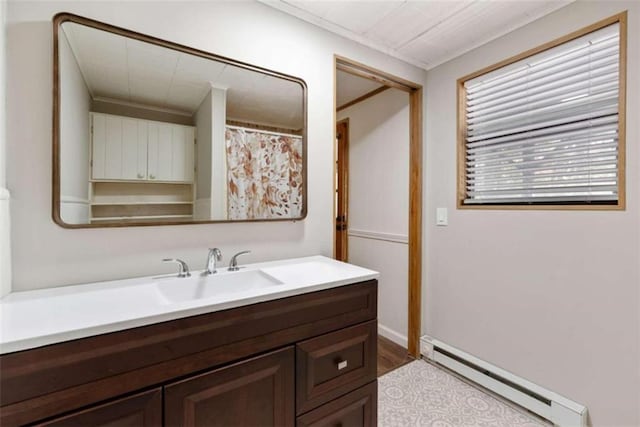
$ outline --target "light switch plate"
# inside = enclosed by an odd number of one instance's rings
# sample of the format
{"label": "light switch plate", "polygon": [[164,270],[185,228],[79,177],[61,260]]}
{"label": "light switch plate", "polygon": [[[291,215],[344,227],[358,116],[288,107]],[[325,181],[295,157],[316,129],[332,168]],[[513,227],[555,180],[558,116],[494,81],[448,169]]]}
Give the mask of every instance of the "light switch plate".
{"label": "light switch plate", "polygon": [[448,213],[447,208],[437,208],[436,215],[436,225],[440,226],[444,226],[448,225]]}

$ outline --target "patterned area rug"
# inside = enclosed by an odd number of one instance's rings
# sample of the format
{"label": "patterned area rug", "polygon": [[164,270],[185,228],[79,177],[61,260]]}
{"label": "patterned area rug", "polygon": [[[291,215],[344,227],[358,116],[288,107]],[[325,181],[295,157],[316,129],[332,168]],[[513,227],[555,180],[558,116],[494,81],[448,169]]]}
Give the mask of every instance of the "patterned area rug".
{"label": "patterned area rug", "polygon": [[445,427],[473,426],[494,427],[498,426],[511,427],[532,427],[547,426],[549,425],[518,411],[442,370],[422,360],[416,360],[385,375],[378,379],[378,425],[382,427],[399,427],[422,426]]}

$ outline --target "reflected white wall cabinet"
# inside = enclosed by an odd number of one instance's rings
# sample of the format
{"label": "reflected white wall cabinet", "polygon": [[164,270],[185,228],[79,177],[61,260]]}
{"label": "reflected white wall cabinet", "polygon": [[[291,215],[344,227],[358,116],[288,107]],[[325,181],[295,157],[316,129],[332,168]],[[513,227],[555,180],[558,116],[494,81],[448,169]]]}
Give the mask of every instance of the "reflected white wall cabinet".
{"label": "reflected white wall cabinet", "polygon": [[194,127],[124,117],[99,113],[92,113],[92,180],[127,180],[177,182],[192,182],[194,178]]}

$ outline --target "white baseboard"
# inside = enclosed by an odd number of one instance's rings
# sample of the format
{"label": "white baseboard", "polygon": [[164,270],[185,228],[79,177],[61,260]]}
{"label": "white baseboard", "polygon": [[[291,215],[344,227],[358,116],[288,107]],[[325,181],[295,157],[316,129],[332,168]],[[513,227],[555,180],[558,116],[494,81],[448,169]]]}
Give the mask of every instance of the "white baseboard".
{"label": "white baseboard", "polygon": [[86,224],[90,222],[91,216],[91,208],[89,199],[84,199],[71,196],[62,196],[60,200],[60,216],[63,221],[68,224]]}
{"label": "white baseboard", "polygon": [[407,348],[408,342],[407,336],[397,332],[388,327],[385,326],[379,323],[378,326],[378,333],[382,336],[388,339],[405,348]]}
{"label": "white baseboard", "polygon": [[61,195],[60,200],[61,203],[75,204],[90,205],[91,201],[89,200],[90,199],[73,196],[69,196]]}
{"label": "white baseboard", "polygon": [[448,368],[462,376],[527,409],[552,422],[557,426],[584,427],[587,421],[587,408],[580,404],[542,387],[461,350],[429,336],[421,336],[421,352],[425,357],[438,363]]}

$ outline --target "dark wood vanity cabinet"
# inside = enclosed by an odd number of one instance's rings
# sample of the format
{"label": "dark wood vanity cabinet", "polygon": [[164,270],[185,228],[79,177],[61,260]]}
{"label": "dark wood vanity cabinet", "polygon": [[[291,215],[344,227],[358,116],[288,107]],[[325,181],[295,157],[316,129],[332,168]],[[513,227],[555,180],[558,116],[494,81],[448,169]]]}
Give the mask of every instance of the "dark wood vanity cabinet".
{"label": "dark wood vanity cabinet", "polygon": [[0,425],[85,426],[327,426],[375,426],[377,421],[376,347],[377,335],[377,281],[373,280],[331,289],[235,308],[47,346],[0,356]]}
{"label": "dark wood vanity cabinet", "polygon": [[165,386],[165,426],[205,426],[216,427],[239,426],[280,426],[287,427],[295,425],[294,404],[291,398],[294,393],[294,350],[292,346],[278,351],[193,377]]}
{"label": "dark wood vanity cabinet", "polygon": [[115,400],[107,403],[98,405],[38,424],[36,426],[51,427],[77,427],[82,426],[105,427],[131,427],[140,426],[149,427],[162,425],[162,388],[156,388],[151,390]]}

